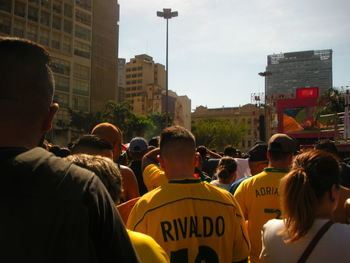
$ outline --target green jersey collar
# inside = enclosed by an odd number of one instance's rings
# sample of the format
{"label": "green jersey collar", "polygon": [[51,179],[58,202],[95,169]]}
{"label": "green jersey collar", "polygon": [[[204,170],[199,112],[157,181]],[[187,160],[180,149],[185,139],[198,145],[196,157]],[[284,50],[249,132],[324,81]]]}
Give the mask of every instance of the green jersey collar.
{"label": "green jersey collar", "polygon": [[270,172],[271,174],[271,172],[274,173],[287,173],[290,171],[286,169],[279,168],[267,167],[269,168],[264,168],[264,171],[268,173]]}
{"label": "green jersey collar", "polygon": [[170,180],[167,182],[174,184],[185,184],[198,183],[202,182],[201,179],[183,179],[179,180]]}

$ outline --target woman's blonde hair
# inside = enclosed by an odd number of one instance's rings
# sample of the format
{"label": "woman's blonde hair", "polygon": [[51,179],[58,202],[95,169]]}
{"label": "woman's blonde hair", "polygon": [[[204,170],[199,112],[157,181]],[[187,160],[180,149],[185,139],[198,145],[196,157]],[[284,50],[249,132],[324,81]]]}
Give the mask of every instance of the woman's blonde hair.
{"label": "woman's blonde hair", "polygon": [[310,150],[295,157],[291,171],[280,181],[281,205],[285,223],[285,228],[282,232],[287,236],[285,242],[289,243],[297,240],[303,237],[310,229],[315,219],[316,210],[321,200],[328,191],[329,195],[333,185],[339,186],[340,180],[340,168],[338,159],[332,154],[318,150]]}

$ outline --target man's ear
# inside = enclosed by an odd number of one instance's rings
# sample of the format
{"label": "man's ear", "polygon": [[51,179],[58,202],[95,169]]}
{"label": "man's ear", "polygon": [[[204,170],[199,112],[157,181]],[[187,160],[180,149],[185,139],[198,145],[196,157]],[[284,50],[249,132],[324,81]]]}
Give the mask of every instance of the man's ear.
{"label": "man's ear", "polygon": [[195,154],[194,163],[195,167],[198,167],[201,163],[201,156],[197,151]]}
{"label": "man's ear", "polygon": [[330,194],[330,199],[333,203],[334,202],[338,203],[340,193],[339,188],[340,187],[335,184],[334,183],[329,192]]}
{"label": "man's ear", "polygon": [[160,166],[164,171],[164,160],[158,153],[157,158],[157,159],[160,165]]}
{"label": "man's ear", "polygon": [[51,130],[54,117],[57,112],[59,108],[59,105],[56,103],[52,103],[49,108],[49,112],[44,121],[43,126],[43,131],[46,132],[50,130]]}

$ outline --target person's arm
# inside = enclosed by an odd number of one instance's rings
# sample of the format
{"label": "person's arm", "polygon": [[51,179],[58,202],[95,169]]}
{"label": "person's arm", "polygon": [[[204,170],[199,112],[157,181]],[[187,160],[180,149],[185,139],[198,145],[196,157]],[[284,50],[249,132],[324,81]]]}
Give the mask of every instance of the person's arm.
{"label": "person's arm", "polygon": [[142,172],[148,165],[153,164],[158,165],[158,161],[157,156],[159,155],[160,151],[160,149],[158,148],[156,148],[145,154],[142,160]]}
{"label": "person's arm", "polygon": [[104,186],[97,176],[93,176],[86,193],[86,201],[89,213],[89,229],[91,241],[95,249],[96,255],[100,262],[122,262],[129,263],[140,262],[131,243],[125,227],[113,202]]}
{"label": "person's arm", "polygon": [[221,159],[222,157],[221,155],[212,151],[207,148],[207,154],[209,158],[216,159]]}
{"label": "person's arm", "polygon": [[120,169],[120,171],[122,176],[123,198],[124,201],[127,201],[140,196],[139,191],[138,185],[136,177],[134,173],[129,167],[123,166],[121,164]]}

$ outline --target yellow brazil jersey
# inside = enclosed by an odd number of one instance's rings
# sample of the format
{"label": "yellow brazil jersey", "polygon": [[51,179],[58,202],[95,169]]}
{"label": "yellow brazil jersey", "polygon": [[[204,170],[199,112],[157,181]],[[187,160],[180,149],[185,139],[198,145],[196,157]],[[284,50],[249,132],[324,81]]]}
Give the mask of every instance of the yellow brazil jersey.
{"label": "yellow brazil jersey", "polygon": [[280,203],[279,199],[278,188],[280,180],[288,171],[274,168],[265,168],[264,171],[242,182],[236,191],[234,195],[241,208],[243,214],[248,221],[248,231],[251,244],[251,249],[250,262],[259,262],[259,257],[261,249],[261,230],[263,226],[268,220],[281,217]]}
{"label": "yellow brazil jersey", "polygon": [[166,183],[168,180],[165,175],[163,170],[156,165],[155,164],[151,164],[147,166],[146,167],[143,172],[143,177],[144,183],[147,188],[148,191],[150,191]]}
{"label": "yellow brazil jersey", "polygon": [[222,263],[240,261],[247,258],[249,254],[250,247],[243,218],[241,212],[232,195],[228,192],[202,181],[198,179],[187,179],[185,180],[172,180],[158,188],[144,195],[140,199],[135,205],[130,215],[127,223],[127,227],[132,230],[142,232],[153,237],[164,249],[168,255],[171,263],[218,262]]}
{"label": "yellow brazil jersey", "polygon": [[152,237],[149,236],[141,233],[128,230],[128,233],[131,241],[134,246],[137,253],[141,261],[141,263],[168,263],[169,261],[167,254],[165,252]]}

